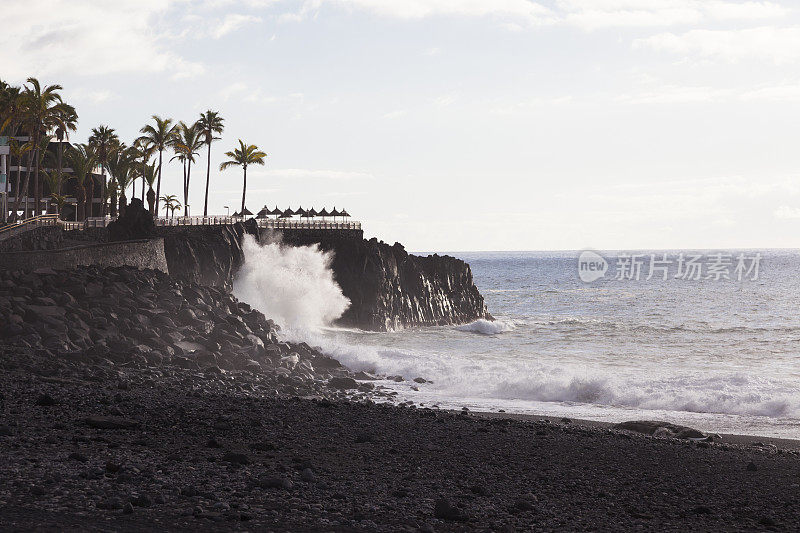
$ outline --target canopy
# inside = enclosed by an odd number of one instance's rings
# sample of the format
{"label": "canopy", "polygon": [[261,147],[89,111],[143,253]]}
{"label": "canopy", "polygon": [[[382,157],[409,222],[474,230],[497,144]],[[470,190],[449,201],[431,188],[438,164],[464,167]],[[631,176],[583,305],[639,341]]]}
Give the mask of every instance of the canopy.
{"label": "canopy", "polygon": [[258,212],[257,217],[258,218],[266,218],[266,216],[272,214],[270,210],[265,206]]}
{"label": "canopy", "polygon": [[297,213],[290,208],[289,208],[287,209],[281,213],[281,218],[288,218]]}
{"label": "canopy", "polygon": [[305,209],[301,208],[303,207],[301,206],[293,213],[296,215],[305,216]]}
{"label": "canopy", "polygon": [[267,214],[274,215],[281,215],[283,212],[277,206]]}
{"label": "canopy", "polygon": [[325,217],[330,216],[330,215],[324,207],[322,210],[317,213],[317,216]]}
{"label": "canopy", "polygon": [[307,211],[306,214],[307,217],[316,217],[318,214],[314,209],[313,207]]}
{"label": "canopy", "polygon": [[341,216],[346,217],[350,217],[349,213],[347,213],[347,211],[343,209],[340,213]]}
{"label": "canopy", "polygon": [[241,214],[241,216],[251,216],[254,214],[251,212],[245,207]]}
{"label": "canopy", "polygon": [[335,207],[334,207],[332,211],[330,212],[330,216],[336,217],[337,216],[342,216],[342,214],[338,211],[337,211]]}
{"label": "canopy", "polygon": [[278,217],[283,219],[290,218],[291,218],[292,215],[291,214],[287,214],[287,212],[284,212]]}

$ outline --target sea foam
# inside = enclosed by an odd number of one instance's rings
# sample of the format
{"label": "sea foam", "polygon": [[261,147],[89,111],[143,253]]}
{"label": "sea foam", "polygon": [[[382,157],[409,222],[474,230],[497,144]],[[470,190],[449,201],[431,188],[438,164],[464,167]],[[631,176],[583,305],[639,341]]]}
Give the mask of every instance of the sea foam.
{"label": "sea foam", "polygon": [[334,279],[330,268],[331,254],[321,251],[316,245],[294,247],[284,246],[279,243],[259,244],[251,235],[245,235],[243,241],[244,263],[236,275],[233,284],[233,294],[240,300],[248,303],[285,329],[297,331],[318,329],[329,325],[346,311],[350,303]]}

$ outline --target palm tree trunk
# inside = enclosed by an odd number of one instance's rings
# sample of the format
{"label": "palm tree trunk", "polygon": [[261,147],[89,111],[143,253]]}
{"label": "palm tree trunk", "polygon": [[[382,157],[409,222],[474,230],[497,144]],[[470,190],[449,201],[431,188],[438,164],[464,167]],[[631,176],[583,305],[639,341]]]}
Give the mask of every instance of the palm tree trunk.
{"label": "palm tree trunk", "polygon": [[188,161],[187,164],[186,185],[185,189],[186,189],[185,195],[184,206],[184,216],[189,216],[188,207],[189,209],[188,198],[189,190],[191,174],[191,161]]}
{"label": "palm tree trunk", "polygon": [[207,208],[208,206],[208,195],[209,191],[210,171],[211,154],[210,151],[211,144],[209,141],[208,145],[207,168],[207,177],[205,191],[204,207],[203,216],[206,217],[208,216]]}
{"label": "palm tree trunk", "polygon": [[146,160],[143,160],[142,169],[142,186],[141,199],[144,206],[145,198],[145,194],[146,176],[145,178],[146,172]]}
{"label": "palm tree trunk", "polygon": [[61,195],[62,175],[62,170],[63,148],[63,141],[59,140],[58,164],[58,189],[57,194]]}
{"label": "palm tree trunk", "polygon": [[101,166],[102,181],[101,184],[101,199],[102,201],[101,216],[105,217],[107,212],[106,191],[106,175],[104,163]]}
{"label": "palm tree trunk", "polygon": [[246,187],[246,173],[247,167],[245,164],[243,167],[244,175],[243,182],[243,186],[242,205],[240,213],[243,218],[244,216],[245,205]]}
{"label": "palm tree trunk", "polygon": [[156,217],[159,209],[160,201],[160,191],[162,172],[162,156],[163,150],[159,148],[159,165],[158,174],[156,196],[155,213]]}
{"label": "palm tree trunk", "polygon": [[[22,162],[22,158],[21,156],[17,158],[17,174],[15,186],[15,206],[19,206],[20,192],[21,170]],[[18,207],[14,207],[13,214],[15,220],[16,220],[17,212]]]}
{"label": "palm tree trunk", "polygon": [[88,207],[85,211],[86,218],[93,217],[94,197],[94,179],[91,172],[88,177],[88,182],[86,188],[87,191],[86,196],[88,200]]}
{"label": "palm tree trunk", "polygon": [[184,203],[184,208],[186,204],[187,203],[188,191],[187,167],[187,162],[183,160],[183,181]]}
{"label": "palm tree trunk", "polygon": [[25,214],[23,218],[28,218],[28,205],[27,198],[30,176],[30,165],[31,151],[28,151],[26,155],[26,176],[23,184],[21,189],[17,188],[17,196],[15,200],[14,211],[15,213],[19,210],[23,196],[23,193],[26,200]]}
{"label": "palm tree trunk", "polygon": [[36,145],[35,146],[34,171],[34,200],[35,200],[33,212],[34,217],[40,215],[41,193],[39,181],[39,170],[40,152],[38,134],[35,138]]}

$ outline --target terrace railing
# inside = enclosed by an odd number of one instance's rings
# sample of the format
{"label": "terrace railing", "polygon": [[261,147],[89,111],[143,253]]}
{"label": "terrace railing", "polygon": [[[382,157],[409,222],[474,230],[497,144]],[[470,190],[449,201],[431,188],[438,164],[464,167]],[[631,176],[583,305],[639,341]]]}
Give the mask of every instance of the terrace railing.
{"label": "terrace railing", "polygon": [[[82,222],[58,220],[58,215],[49,214],[30,218],[16,223],[0,227],[0,240],[28,231],[37,227],[58,225],[65,230],[83,230],[89,228],[102,228],[108,226],[114,219],[108,216],[104,217],[91,217]],[[306,229],[329,230],[361,230],[361,221],[333,221],[314,219],[299,220],[283,219],[255,219],[259,228],[281,230]],[[156,226],[190,226],[213,225],[227,225],[245,221],[245,218],[229,216],[212,216],[208,217],[196,216],[178,216],[174,217],[155,217]]]}
{"label": "terrace railing", "polygon": [[52,214],[45,215],[39,215],[14,223],[0,227],[0,240],[4,240],[16,235],[44,226],[55,226],[58,222],[58,215]]}
{"label": "terrace railing", "polygon": [[309,229],[332,230],[361,230],[361,222],[357,221],[346,221],[336,222],[314,219],[297,220],[285,219],[256,219],[257,223],[260,228],[273,229]]}

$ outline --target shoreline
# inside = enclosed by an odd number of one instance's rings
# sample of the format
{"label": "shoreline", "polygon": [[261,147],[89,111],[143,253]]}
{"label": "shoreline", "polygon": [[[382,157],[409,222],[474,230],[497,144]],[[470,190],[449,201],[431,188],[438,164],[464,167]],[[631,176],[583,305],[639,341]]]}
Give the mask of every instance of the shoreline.
{"label": "shoreline", "polygon": [[[722,444],[729,444],[741,446],[751,446],[757,443],[771,444],[780,449],[787,450],[800,451],[800,438],[795,439],[754,435],[746,435],[730,433],[717,433],[721,438],[717,443]],[[506,418],[518,420],[539,421],[546,420],[551,423],[562,423],[563,417],[516,413],[503,413],[488,411],[468,411],[473,416],[487,418]],[[614,429],[615,423],[610,422],[582,419],[569,418],[571,424],[608,429]],[[695,428],[704,433],[710,433],[700,428]],[[458,413],[458,410],[448,410],[449,412]]]}

